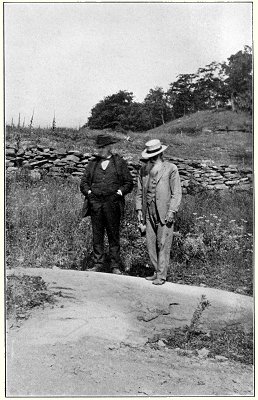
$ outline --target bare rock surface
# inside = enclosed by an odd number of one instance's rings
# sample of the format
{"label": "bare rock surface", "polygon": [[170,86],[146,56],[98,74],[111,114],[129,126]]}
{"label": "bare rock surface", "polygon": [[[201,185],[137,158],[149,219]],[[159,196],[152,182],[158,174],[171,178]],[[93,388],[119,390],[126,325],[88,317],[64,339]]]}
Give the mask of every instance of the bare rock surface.
{"label": "bare rock surface", "polygon": [[253,395],[253,367],[236,362],[205,358],[194,354],[190,358],[183,355],[175,349],[168,349],[160,339],[158,349],[151,348],[148,344],[148,340],[165,329],[169,329],[189,324],[194,311],[203,294],[212,305],[203,313],[202,325],[211,330],[225,324],[240,324],[246,330],[252,329],[253,309],[253,299],[249,297],[214,289],[167,283],[160,288],[141,278],[100,273],[55,269],[33,268],[35,269],[16,269],[14,273],[21,274],[39,275],[48,283],[51,290],[62,293],[54,306],[47,306],[43,309],[35,309],[29,319],[23,322],[19,328],[11,327],[7,328],[7,396],[160,396],[207,395],[211,396],[234,395]]}

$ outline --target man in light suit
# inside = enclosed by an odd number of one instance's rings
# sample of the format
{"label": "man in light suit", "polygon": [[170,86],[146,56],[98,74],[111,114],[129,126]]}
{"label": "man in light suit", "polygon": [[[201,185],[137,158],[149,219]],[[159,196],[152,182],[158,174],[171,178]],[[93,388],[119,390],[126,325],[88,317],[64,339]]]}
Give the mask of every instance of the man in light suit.
{"label": "man in light suit", "polygon": [[138,220],[139,224],[146,225],[146,237],[148,253],[152,264],[155,269],[153,276],[147,277],[146,280],[151,280],[153,284],[158,285],[164,284],[166,280],[173,235],[173,228],[175,219],[175,215],[178,210],[181,201],[182,193],[179,174],[177,168],[174,164],[163,160],[163,153],[169,146],[162,145],[157,138],[146,143],[146,148],[142,153],[142,159],[147,160],[146,164],[141,168],[138,180],[138,184],[136,198],[136,207]]}

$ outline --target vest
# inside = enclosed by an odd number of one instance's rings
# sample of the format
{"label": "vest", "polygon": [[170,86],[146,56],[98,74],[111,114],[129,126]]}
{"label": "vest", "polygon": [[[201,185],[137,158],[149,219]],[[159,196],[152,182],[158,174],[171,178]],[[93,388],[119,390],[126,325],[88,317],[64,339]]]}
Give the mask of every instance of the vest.
{"label": "vest", "polygon": [[96,168],[94,172],[93,180],[91,186],[92,192],[97,196],[101,196],[101,195],[105,196],[114,194],[119,188],[120,186],[119,178],[115,167],[113,157],[111,157],[110,161],[106,169],[104,170],[102,169],[101,164],[102,159],[97,163]]}
{"label": "vest", "polygon": [[155,203],[156,193],[156,185],[157,185],[155,177],[156,175],[152,176],[150,172],[149,185],[148,183],[147,194],[147,204],[150,204],[153,200]]}

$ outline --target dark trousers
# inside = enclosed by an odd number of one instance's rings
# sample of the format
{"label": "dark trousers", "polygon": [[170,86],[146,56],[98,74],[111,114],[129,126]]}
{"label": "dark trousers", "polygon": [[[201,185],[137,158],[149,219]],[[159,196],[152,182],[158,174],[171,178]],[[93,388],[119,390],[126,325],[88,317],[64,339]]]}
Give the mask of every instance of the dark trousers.
{"label": "dark trousers", "polygon": [[120,237],[121,199],[116,193],[114,195],[99,197],[92,195],[90,197],[91,216],[93,235],[93,254],[94,266],[101,268],[104,262],[104,236],[106,231],[108,237],[111,268],[120,268],[121,263],[120,254]]}

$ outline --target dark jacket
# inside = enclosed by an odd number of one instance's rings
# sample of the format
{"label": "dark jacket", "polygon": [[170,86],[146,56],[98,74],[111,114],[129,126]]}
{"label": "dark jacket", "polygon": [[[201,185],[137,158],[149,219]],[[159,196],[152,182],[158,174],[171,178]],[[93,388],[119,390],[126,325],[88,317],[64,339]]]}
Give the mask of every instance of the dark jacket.
{"label": "dark jacket", "polygon": [[[116,173],[120,184],[119,188],[124,196],[132,191],[133,187],[133,180],[129,170],[126,162],[120,155],[114,154],[112,158],[114,162]],[[94,174],[97,164],[102,160],[96,157],[96,159],[90,161],[86,168],[81,180],[80,189],[86,198],[88,195],[88,191],[91,190],[91,185],[94,180]]]}

